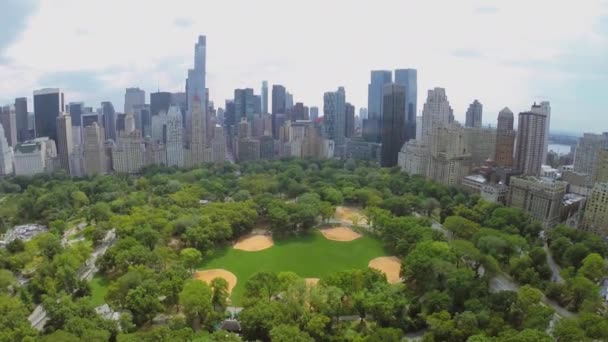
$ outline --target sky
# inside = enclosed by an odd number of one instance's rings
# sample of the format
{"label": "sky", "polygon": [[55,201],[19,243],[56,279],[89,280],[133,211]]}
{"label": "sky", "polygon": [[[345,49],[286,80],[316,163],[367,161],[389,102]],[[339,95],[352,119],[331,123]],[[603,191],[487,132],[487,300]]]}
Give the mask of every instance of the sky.
{"label": "sky", "polygon": [[515,113],[528,110],[535,101],[549,100],[552,107],[551,130],[576,133],[608,131],[608,0],[484,0],[434,0],[420,1],[398,0],[183,0],[161,1],[137,0],[0,0],[0,104],[11,104],[15,97],[26,96],[31,99],[33,90],[48,87],[63,88],[67,101],[83,101],[89,106],[98,107],[101,101],[111,100],[119,111],[123,108],[125,87],[139,87],[147,91],[183,91],[188,68],[193,66],[194,45],[199,34],[207,35],[207,84],[216,107],[233,97],[234,88],[252,87],[259,93],[262,80],[285,85],[294,96],[294,101],[322,108],[323,93],[345,86],[347,100],[358,108],[366,106],[370,70],[383,69],[416,68],[418,72],[418,112],[422,110],[427,90],[436,87],[445,87],[457,120],[463,122],[468,104],[478,98],[484,106],[484,124],[494,124],[499,111],[507,105]]}

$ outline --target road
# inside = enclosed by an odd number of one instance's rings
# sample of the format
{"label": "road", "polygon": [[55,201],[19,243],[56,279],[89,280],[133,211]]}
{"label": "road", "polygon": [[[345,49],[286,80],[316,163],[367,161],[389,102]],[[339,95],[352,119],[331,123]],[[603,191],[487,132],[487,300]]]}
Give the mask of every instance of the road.
{"label": "road", "polygon": [[[112,246],[116,239],[115,228],[106,233],[106,235],[102,241],[101,245],[94,250],[89,257],[78,273],[80,280],[91,280],[92,278],[98,270],[95,264],[99,257],[105,254],[108,248]],[[41,332],[48,320],[47,313],[42,304],[39,304],[28,318],[33,328]]]}
{"label": "road", "polygon": [[564,281],[560,274],[561,268],[557,265],[552,256],[552,254],[548,247],[547,243],[545,241],[543,248],[545,251],[547,255],[547,263],[550,268],[552,272],[552,276],[551,280],[552,282],[563,283]]}

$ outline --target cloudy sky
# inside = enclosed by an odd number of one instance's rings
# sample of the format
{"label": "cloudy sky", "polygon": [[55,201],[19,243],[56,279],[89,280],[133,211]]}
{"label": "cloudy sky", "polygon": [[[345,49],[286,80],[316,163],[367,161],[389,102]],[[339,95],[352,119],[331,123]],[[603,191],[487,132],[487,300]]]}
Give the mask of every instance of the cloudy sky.
{"label": "cloudy sky", "polygon": [[528,109],[534,101],[549,100],[552,105],[552,131],[608,131],[608,0],[507,0],[503,1],[481,0],[410,1],[404,0],[183,0],[161,1],[135,0],[0,0],[0,104],[11,103],[16,96],[31,96],[34,88],[63,87],[68,101],[83,101],[97,108],[102,100],[111,100],[117,109],[123,106],[124,88],[138,86],[146,90],[182,91],[187,70],[193,64],[193,47],[198,34],[207,34],[207,81],[213,102],[220,104],[232,96],[234,88],[252,87],[258,91],[262,80],[286,85],[296,100],[311,105],[321,106],[323,92],[345,86],[348,100],[357,107],[366,106],[369,71],[375,69],[418,68],[418,99],[420,112],[428,88],[445,86],[457,119],[463,120],[468,103],[477,98],[484,104],[484,123],[494,123],[499,110],[506,106],[517,112]]}

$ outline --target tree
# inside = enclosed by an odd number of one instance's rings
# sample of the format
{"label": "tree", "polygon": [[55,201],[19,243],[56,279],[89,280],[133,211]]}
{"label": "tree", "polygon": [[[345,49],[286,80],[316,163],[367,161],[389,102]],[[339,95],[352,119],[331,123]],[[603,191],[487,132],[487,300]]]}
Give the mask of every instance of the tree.
{"label": "tree", "polygon": [[586,340],[585,333],[578,325],[576,321],[571,319],[562,319],[558,321],[558,322],[553,333],[554,338],[558,341],[562,342],[577,342]]}
{"label": "tree", "polygon": [[426,216],[430,217],[435,209],[436,209],[440,207],[440,203],[434,198],[428,198],[423,201],[422,208],[425,210]]}
{"label": "tree", "polygon": [[258,299],[262,299],[270,301],[280,288],[280,282],[276,274],[271,272],[257,272],[248,279],[245,285],[245,298],[253,300]]}
{"label": "tree", "polygon": [[29,339],[30,337],[32,342],[34,337],[37,336],[37,332],[32,328],[30,323],[27,319],[29,312],[28,310],[17,298],[0,295],[0,341],[6,342],[15,341],[23,341]]}
{"label": "tree", "polygon": [[568,248],[565,252],[563,256],[564,262],[568,265],[575,267],[577,270],[581,266],[583,261],[590,251],[586,245],[582,243],[576,243]]}
{"label": "tree", "polygon": [[13,288],[16,284],[16,279],[11,271],[4,269],[0,269],[0,295],[3,294],[9,294],[13,292],[15,288]]}
{"label": "tree", "polygon": [[163,307],[159,299],[160,291],[159,287],[155,281],[151,280],[146,280],[139,286],[128,291],[126,298],[126,309],[130,310],[133,316],[133,320],[136,325],[140,326],[152,319],[155,315],[163,310]]}
{"label": "tree", "polygon": [[314,340],[308,333],[300,331],[297,326],[289,325],[282,324],[275,327],[270,331],[270,337],[273,342],[314,342]]}
{"label": "tree", "polygon": [[227,306],[227,301],[229,294],[228,290],[229,284],[225,279],[219,277],[212,280],[210,285],[212,290],[212,304],[216,311],[220,312],[224,312]]}
{"label": "tree", "polygon": [[257,301],[254,305],[246,307],[241,313],[239,317],[241,324],[245,340],[257,340],[268,341],[270,338],[269,334],[271,330],[275,326],[275,322],[281,314],[276,306],[276,302],[272,303],[265,301]]}
{"label": "tree", "polygon": [[201,325],[209,325],[209,321],[212,311],[213,313],[212,298],[212,291],[206,283],[192,279],[185,282],[184,287],[179,297],[179,301],[183,308],[187,318],[191,322],[193,330],[197,331],[201,329]]}
{"label": "tree", "polygon": [[444,220],[443,226],[451,232],[457,238],[468,240],[479,230],[480,225],[463,217],[457,216],[449,216]]}
{"label": "tree", "polygon": [[182,261],[185,267],[189,269],[190,273],[193,274],[194,270],[194,269],[202,260],[202,255],[200,251],[194,248],[184,248],[180,253],[180,258]]}
{"label": "tree", "polygon": [[89,214],[90,220],[95,220],[96,222],[107,221],[109,220],[112,214],[111,211],[110,207],[107,203],[103,202],[98,202],[90,208],[90,212]]}
{"label": "tree", "polygon": [[606,267],[606,262],[602,256],[596,253],[592,253],[583,259],[581,268],[579,270],[579,274],[580,274],[597,283],[606,276],[607,272]]}
{"label": "tree", "polygon": [[49,233],[44,233],[36,236],[34,239],[42,255],[44,255],[47,259],[52,260],[54,256],[62,251],[63,247],[61,246],[61,242],[60,238],[53,234]]}
{"label": "tree", "polygon": [[402,341],[403,337],[403,333],[401,330],[394,328],[376,328],[366,337],[365,342],[397,342]]}
{"label": "tree", "polygon": [[233,195],[233,199],[238,202],[241,202],[249,200],[251,197],[249,191],[245,190],[239,190]]}

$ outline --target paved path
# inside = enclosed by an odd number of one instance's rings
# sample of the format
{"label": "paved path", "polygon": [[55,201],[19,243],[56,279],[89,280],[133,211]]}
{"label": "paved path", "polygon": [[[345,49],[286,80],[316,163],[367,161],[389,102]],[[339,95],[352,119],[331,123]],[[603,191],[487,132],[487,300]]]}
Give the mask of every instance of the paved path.
{"label": "paved path", "polygon": [[560,274],[561,269],[554,260],[546,242],[545,241],[543,248],[545,251],[547,255],[547,263],[550,268],[552,272],[552,276],[551,280],[552,282],[563,283],[564,281]]}

